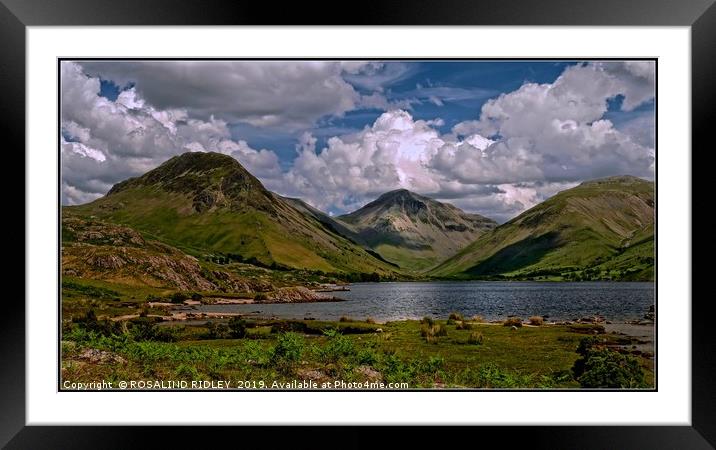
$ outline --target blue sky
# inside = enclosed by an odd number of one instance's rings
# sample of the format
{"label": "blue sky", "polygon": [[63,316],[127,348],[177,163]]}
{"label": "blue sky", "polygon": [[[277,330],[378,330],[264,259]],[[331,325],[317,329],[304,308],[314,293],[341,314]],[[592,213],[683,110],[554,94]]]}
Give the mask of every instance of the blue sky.
{"label": "blue sky", "polygon": [[114,183],[139,174],[184,151],[220,151],[236,157],[269,188],[285,195],[298,196],[335,215],[353,209],[391,188],[407,188],[503,220],[584,179],[626,173],[653,178],[654,146],[655,69],[651,61],[415,61],[94,61],[64,62],[62,72],[64,203],[81,203],[103,195]]}

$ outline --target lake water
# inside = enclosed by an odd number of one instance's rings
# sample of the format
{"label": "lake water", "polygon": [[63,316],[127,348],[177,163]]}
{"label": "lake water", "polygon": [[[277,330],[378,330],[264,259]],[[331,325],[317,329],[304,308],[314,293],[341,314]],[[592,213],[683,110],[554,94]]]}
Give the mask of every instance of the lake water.
{"label": "lake water", "polygon": [[225,305],[203,305],[195,309],[206,312],[239,312],[262,317],[299,318],[310,317],[320,320],[338,320],[342,315],[358,319],[370,317],[380,321],[421,318],[427,316],[444,319],[452,312],[458,312],[467,317],[481,315],[489,320],[501,319],[509,315],[516,315],[526,318],[532,315],[549,316],[549,320],[568,320],[586,315],[601,314],[609,320],[629,320],[641,318],[655,302],[655,284],[646,282],[583,282],[573,283],[539,282],[494,282],[472,281],[468,282],[406,282],[384,283],[358,283],[350,285],[351,291],[335,292],[335,296],[347,300],[342,302],[317,303]]}

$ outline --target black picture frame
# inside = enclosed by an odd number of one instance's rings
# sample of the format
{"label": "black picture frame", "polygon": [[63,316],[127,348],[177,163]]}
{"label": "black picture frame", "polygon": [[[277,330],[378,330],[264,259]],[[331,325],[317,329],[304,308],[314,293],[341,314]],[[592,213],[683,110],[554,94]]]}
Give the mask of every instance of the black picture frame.
{"label": "black picture frame", "polygon": [[[267,2],[227,2],[192,0],[0,0],[0,86],[4,87],[0,105],[0,127],[7,152],[15,155],[14,168],[24,167],[25,129],[25,33],[27,26],[101,25],[289,25],[298,23],[320,25],[517,25],[690,26],[692,42],[692,146],[702,145],[707,152],[706,138],[711,135],[716,73],[716,7],[713,0],[632,0],[627,3],[619,0],[540,0],[458,0],[398,2],[365,5],[351,14],[344,14],[335,4],[288,2],[278,7]],[[716,445],[716,393],[713,382],[716,375],[716,344],[708,317],[713,319],[714,305],[709,296],[698,296],[693,288],[692,299],[669,299],[691,304],[692,319],[692,426],[665,427],[655,426],[588,426],[510,427],[482,427],[477,433],[470,431],[474,438],[486,443],[496,438],[508,444],[524,442],[536,448],[712,448]],[[175,440],[186,445],[197,439],[206,443],[206,432],[177,427],[169,432],[148,427],[50,427],[25,425],[25,306],[19,299],[25,290],[21,287],[12,300],[5,298],[5,322],[0,329],[0,444],[9,448],[128,448],[160,436],[165,447]],[[447,441],[452,432],[422,427],[390,434],[396,436],[419,434],[423,446]],[[361,429],[334,427],[331,431],[342,436],[339,445],[357,446],[366,442]],[[17,194],[19,183],[5,180],[6,188],[15,190],[5,207],[15,209],[18,219],[25,206]],[[697,266],[694,261],[691,280],[703,280],[708,266]],[[692,165],[692,180],[709,178],[703,173],[708,165]],[[306,432],[293,429],[293,441],[301,440]],[[706,224],[692,220],[692,234]],[[696,201],[699,190],[694,187],[692,205],[705,204]],[[335,11],[334,17],[317,15],[319,11]],[[226,426],[211,435],[232,433]],[[18,263],[13,265],[16,271],[30,269]],[[701,246],[697,252],[705,253],[708,246]],[[279,435],[271,432],[272,445]],[[686,152],[690,149],[664,149]]]}

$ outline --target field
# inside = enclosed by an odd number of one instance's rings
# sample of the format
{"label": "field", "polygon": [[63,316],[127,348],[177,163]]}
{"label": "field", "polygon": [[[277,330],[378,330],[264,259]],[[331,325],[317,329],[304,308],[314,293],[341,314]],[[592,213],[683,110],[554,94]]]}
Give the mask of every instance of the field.
{"label": "field", "polygon": [[[78,322],[66,326],[62,346],[62,380],[70,382],[153,380],[233,380],[251,380],[257,387],[272,388],[274,382],[310,381],[407,383],[407,388],[508,388],[549,389],[580,388],[572,368],[580,357],[576,351],[582,341],[593,340],[599,346],[629,346],[633,341],[623,336],[604,334],[598,325],[552,325],[515,327],[456,320],[405,321],[376,324],[370,319],[358,321],[346,317],[339,322],[264,320],[220,320],[194,324],[175,325],[157,324],[147,317],[131,322]],[[640,388],[653,387],[652,361],[646,358],[620,355],[625,361],[637,363],[644,378],[629,378],[625,387]],[[616,351],[608,350],[609,354],[619,355]]]}

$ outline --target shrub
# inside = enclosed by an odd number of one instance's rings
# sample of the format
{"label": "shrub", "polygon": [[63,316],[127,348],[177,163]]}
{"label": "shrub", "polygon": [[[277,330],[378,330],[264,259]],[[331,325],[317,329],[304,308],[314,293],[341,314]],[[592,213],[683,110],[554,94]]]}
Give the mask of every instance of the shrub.
{"label": "shrub", "polygon": [[174,371],[174,376],[180,379],[191,380],[197,380],[199,377],[199,373],[195,367],[187,364],[181,363],[176,368]]}
{"label": "shrub", "polygon": [[305,343],[303,338],[298,334],[291,332],[287,332],[279,335],[275,346],[272,351],[271,359],[278,370],[285,372],[290,371],[294,364],[300,360],[305,348]]}
{"label": "shrub", "polygon": [[528,320],[531,325],[539,326],[543,325],[544,321],[543,317],[539,316],[530,316]]}
{"label": "shrub", "polygon": [[254,296],[254,301],[261,302],[259,301],[264,301],[268,300],[268,295],[265,293],[261,292],[257,292]]}
{"label": "shrub", "polygon": [[467,343],[473,345],[481,345],[483,342],[484,338],[481,332],[471,332],[468,338]]}
{"label": "shrub", "polygon": [[225,339],[231,337],[231,331],[228,325],[223,323],[207,322],[207,330],[206,337],[209,339]]}
{"label": "shrub", "polygon": [[177,340],[176,331],[173,327],[168,326],[162,327],[156,325],[156,321],[152,318],[144,317],[140,317],[130,321],[129,333],[135,341],[146,341],[169,342],[173,342]]}
{"label": "shrub", "polygon": [[376,323],[375,319],[374,319],[371,317],[367,317],[365,321],[366,323],[370,324],[374,324]]}
{"label": "shrub", "polygon": [[190,297],[191,297],[192,300],[194,300],[198,301],[202,299],[203,298],[202,294],[196,292],[192,292]]}
{"label": "shrub", "polygon": [[572,371],[576,379],[582,387],[591,388],[639,388],[646,387],[644,372],[637,359],[629,355],[624,355],[600,345],[596,338],[590,337],[581,340],[576,352],[582,356],[574,364]]}
{"label": "shrub", "polygon": [[522,327],[522,319],[518,317],[508,317],[503,323],[504,326],[509,326]]}
{"label": "shrub", "polygon": [[354,322],[352,321],[354,320],[347,316],[342,316],[339,318],[339,322]]}
{"label": "shrub", "polygon": [[459,330],[470,330],[473,328],[471,324],[467,322],[463,321],[458,321],[460,322],[456,322],[456,329]]}
{"label": "shrub", "polygon": [[324,332],[324,334],[328,339],[327,344],[319,350],[324,361],[329,362],[337,362],[342,357],[346,357],[355,354],[355,349],[352,340],[334,329],[329,329]]}
{"label": "shrub", "polygon": [[434,324],[434,320],[430,317],[426,316],[422,318],[420,322],[422,324],[428,325],[428,327],[432,326]]}
{"label": "shrub", "polygon": [[91,309],[83,316],[78,318],[74,318],[73,322],[77,324],[82,330],[93,332],[105,336],[109,336],[119,334],[121,334],[121,324],[118,322],[114,322],[107,319],[99,320],[96,315],[93,309]]}
{"label": "shrub", "polygon": [[172,294],[169,298],[172,303],[181,303],[188,299],[189,297],[184,293],[180,292],[176,292]]}
{"label": "shrub", "polygon": [[246,336],[246,323],[241,317],[235,316],[230,319],[228,323],[228,327],[230,332],[230,336],[233,338],[242,338]]}
{"label": "shrub", "polygon": [[471,321],[479,323],[481,323],[485,322],[484,317],[480,315],[476,315],[472,317]]}
{"label": "shrub", "polygon": [[299,321],[279,321],[272,324],[271,329],[272,334],[288,332],[310,333],[311,329],[307,323]]}

